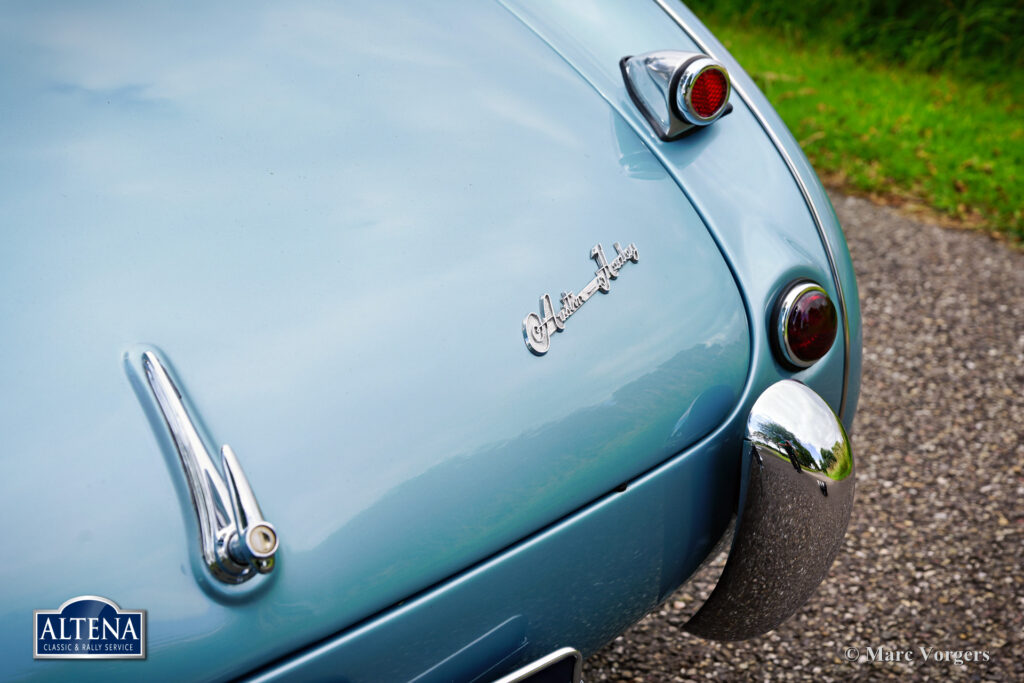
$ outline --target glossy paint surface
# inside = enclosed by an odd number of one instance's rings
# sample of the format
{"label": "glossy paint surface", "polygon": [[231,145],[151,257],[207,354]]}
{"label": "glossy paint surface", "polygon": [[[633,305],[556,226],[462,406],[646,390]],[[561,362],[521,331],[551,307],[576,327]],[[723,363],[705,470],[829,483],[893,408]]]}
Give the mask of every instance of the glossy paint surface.
{"label": "glossy paint surface", "polygon": [[[755,362],[747,390],[731,419],[705,441],[722,449],[712,461],[702,460],[702,447],[691,450],[632,486],[619,500],[643,496],[659,485],[679,494],[678,502],[697,501],[700,512],[685,513],[686,528],[705,515],[724,514],[692,488],[695,476],[710,485],[717,467],[731,474],[742,454],[737,436],[759,392],[778,378],[794,376],[816,389],[837,409],[843,364],[836,349],[813,368],[789,374],[770,356],[768,312],[778,293],[792,280],[810,276],[832,291],[826,257],[808,211],[783,161],[743,104],[734,99],[735,112],[708,130],[704,139],[687,141],[692,147],[659,143],[629,106],[611,65],[621,56],[664,47],[695,49],[694,43],[653,4],[600,2],[544,3],[508,2],[509,7],[587,78],[652,150],[701,210],[739,279],[751,313]],[[265,672],[265,679],[325,679],[342,670],[357,680],[373,680],[375,663],[386,661],[407,666],[406,677],[422,670],[423,681],[470,677],[493,665],[507,671],[557,645],[574,642],[587,651],[605,605],[640,604],[653,581],[646,577],[635,585],[628,601],[619,596],[637,568],[616,565],[621,554],[602,550],[608,546],[628,557],[656,556],[629,545],[653,524],[676,516],[652,504],[649,517],[635,519],[604,500],[577,516],[426,595]],[[851,338],[847,408],[842,416],[848,430],[856,409],[860,377],[861,325],[855,280],[844,240],[828,199],[799,148],[752,82],[723,48],[685,8],[679,8],[705,41],[711,43],[768,119],[808,185],[834,248],[846,290]],[[394,658],[393,642],[418,642],[438,614],[460,624],[465,615],[484,615],[481,604],[498,606],[491,618],[426,649],[445,652],[434,666],[416,666]],[[582,596],[598,595],[590,613],[584,604],[562,623],[563,605],[579,604],[579,585],[588,586]],[[572,558],[552,572],[537,571],[557,557]],[[690,574],[689,568],[661,583],[667,589]],[[621,580],[595,580],[593,574],[603,569]],[[664,568],[680,558],[670,553],[660,557]],[[524,612],[542,626],[527,629]],[[680,529],[664,533],[666,539],[687,533]],[[577,530],[587,541],[573,545]],[[674,478],[672,471],[685,471],[682,481]],[[525,564],[516,560],[536,552]],[[521,596],[540,596],[524,604]],[[599,513],[614,510],[606,519]]]}
{"label": "glossy paint surface", "polygon": [[[501,6],[342,5],[315,2],[229,8],[53,4],[5,8],[0,44],[3,109],[0,203],[5,207],[0,273],[4,363],[0,366],[0,431],[5,437],[0,512],[13,524],[0,574],[1,676],[215,679],[245,672],[333,634],[506,548],[682,451],[733,415],[747,383],[752,331],[733,275],[697,212],[633,126],[557,53]],[[281,540],[277,570],[255,591],[204,590],[195,565],[194,522],[175,461],[133,360],[143,341],[161,349],[212,448],[231,443]],[[33,662],[27,655],[30,612],[91,593],[149,613],[146,662]],[[674,569],[663,585],[622,611],[632,619],[704,557],[734,503],[733,459],[716,445],[687,469],[685,516],[661,526]],[[593,277],[592,246],[635,242],[641,257],[571,319],[542,359],[525,350],[520,323],[542,294],[580,288]],[[623,555],[594,572],[614,577],[629,564]],[[644,559],[647,575],[666,564],[652,555]],[[640,516],[614,521],[617,535]]]}
{"label": "glossy paint surface", "polygon": [[[356,683],[415,680],[419,683],[492,680],[569,642],[588,655],[669,596],[677,585],[694,571],[728,524],[735,502],[729,490],[735,477],[733,452],[741,449],[742,420],[733,420],[707,440],[630,484],[625,492],[609,494],[577,514],[515,546],[507,552],[374,619],[261,672],[255,681],[345,681]],[[707,527],[692,523],[700,518],[709,520]]]}
{"label": "glossy paint surface", "polygon": [[671,18],[691,40],[699,40],[708,52],[723,60],[735,74],[751,107],[755,108],[762,119],[762,128],[767,127],[775,138],[780,151],[793,165],[797,175],[807,191],[810,203],[821,218],[824,237],[834,256],[835,274],[843,285],[845,303],[847,360],[846,381],[846,404],[839,412],[847,431],[851,430],[859,396],[861,377],[863,336],[858,287],[846,239],[825,189],[799,144],[762,92],[726,49],[687,7],[671,0],[657,0],[664,11],[667,6]]}
{"label": "glossy paint surface", "polygon": [[[838,342],[824,359],[808,369],[793,374],[773,357],[766,332],[776,297],[792,281],[807,277],[823,286],[834,300],[838,299],[823,246],[805,201],[778,151],[743,101],[734,93],[730,100],[735,110],[698,134],[681,141],[661,142],[650,129],[625,90],[618,63],[622,57],[663,49],[699,51],[697,44],[654,2],[618,3],[605,0],[534,2],[526,0],[500,0],[586,78],[595,90],[617,111],[674,178],[709,227],[738,280],[752,320],[752,373],[747,386],[747,398],[778,380],[793,377],[812,387],[838,412],[843,377],[843,347]],[[819,213],[823,213],[831,242],[838,247],[842,280],[850,284],[847,294],[851,333],[851,381],[846,412],[841,416],[849,430],[856,406],[860,371],[860,318],[855,281],[845,241],[825,192],[795,141],[746,73],[681,3],[679,12],[690,19],[703,40],[715,46],[714,54],[729,68],[731,78],[751,93],[758,110],[764,112],[812,190]]]}

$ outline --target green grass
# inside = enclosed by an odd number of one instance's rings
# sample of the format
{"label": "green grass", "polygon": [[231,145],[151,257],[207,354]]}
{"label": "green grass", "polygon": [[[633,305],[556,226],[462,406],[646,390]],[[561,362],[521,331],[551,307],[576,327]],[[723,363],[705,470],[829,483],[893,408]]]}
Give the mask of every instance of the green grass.
{"label": "green grass", "polygon": [[841,2],[823,2],[819,0],[686,0],[687,4],[701,15],[712,15],[748,25],[773,28],[790,37],[822,41],[856,51],[863,51],[922,70],[944,70],[975,77],[980,74],[991,80],[1001,80],[1005,73],[1024,68],[1024,4],[1019,0],[845,0]]}
{"label": "green grass", "polygon": [[949,75],[923,72],[898,64],[883,64],[836,44],[796,42],[783,36],[784,31],[760,28],[732,20],[725,22],[713,16],[702,17],[756,81],[795,135],[819,173],[831,185],[900,203],[933,210],[961,224],[986,229],[1024,245],[1024,72],[1008,69],[1001,82],[973,78],[968,74]]}

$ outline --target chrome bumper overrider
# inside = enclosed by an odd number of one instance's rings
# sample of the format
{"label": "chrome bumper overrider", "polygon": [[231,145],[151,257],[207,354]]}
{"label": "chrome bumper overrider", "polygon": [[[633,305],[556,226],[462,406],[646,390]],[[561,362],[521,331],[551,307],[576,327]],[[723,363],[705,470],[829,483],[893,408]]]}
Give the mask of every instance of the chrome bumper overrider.
{"label": "chrome bumper overrider", "polygon": [[737,640],[755,637],[776,627],[803,605],[824,578],[843,542],[852,508],[855,485],[853,454],[844,428],[829,406],[811,388],[792,380],[783,380],[766,389],[754,404],[747,422],[738,520],[729,557],[717,585],[707,601],[685,627],[695,635],[718,640]]}

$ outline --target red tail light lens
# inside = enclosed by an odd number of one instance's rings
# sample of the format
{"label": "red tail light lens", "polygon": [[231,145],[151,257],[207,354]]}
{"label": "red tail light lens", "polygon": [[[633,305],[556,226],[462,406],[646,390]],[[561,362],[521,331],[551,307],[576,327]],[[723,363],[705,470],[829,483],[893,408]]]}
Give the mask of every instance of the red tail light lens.
{"label": "red tail light lens", "polygon": [[724,105],[728,93],[729,85],[725,75],[722,70],[712,67],[701,72],[693,84],[690,95],[690,103],[695,113],[702,118],[710,118]]}
{"label": "red tail light lens", "polygon": [[723,65],[707,56],[697,55],[680,65],[672,76],[670,87],[675,89],[675,97],[670,103],[673,113],[683,121],[694,126],[705,126],[714,122],[728,110],[728,102],[731,88],[729,74]]}
{"label": "red tail light lens", "polygon": [[838,319],[835,307],[824,289],[814,283],[804,282],[791,287],[783,296],[778,313],[778,348],[784,361],[799,368],[808,367],[825,355],[833,345],[838,330]]}

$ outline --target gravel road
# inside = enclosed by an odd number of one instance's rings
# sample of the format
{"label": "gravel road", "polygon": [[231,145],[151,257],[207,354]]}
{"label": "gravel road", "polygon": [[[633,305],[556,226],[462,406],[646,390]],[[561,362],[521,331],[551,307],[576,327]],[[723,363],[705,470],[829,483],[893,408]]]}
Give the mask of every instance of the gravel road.
{"label": "gravel road", "polygon": [[[919,223],[862,199],[832,195],[846,232],[858,277],[864,321],[863,387],[852,437],[858,461],[857,498],[846,543],[825,583],[798,613],[778,629],[755,640],[736,643],[706,642],[680,629],[717,574],[711,566],[665,604],[586,662],[585,681],[676,681],[702,679],[750,680],[943,679],[1024,681],[1024,273],[1024,255],[980,235]],[[893,656],[911,650],[911,661],[870,661],[880,652]],[[957,654],[971,651],[981,660],[956,662]]]}

